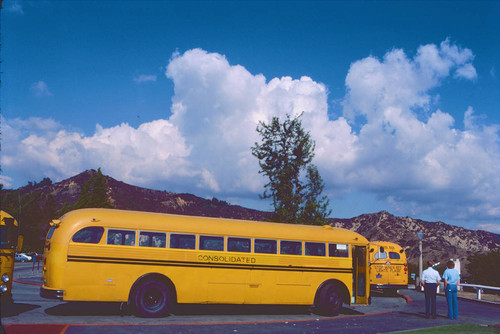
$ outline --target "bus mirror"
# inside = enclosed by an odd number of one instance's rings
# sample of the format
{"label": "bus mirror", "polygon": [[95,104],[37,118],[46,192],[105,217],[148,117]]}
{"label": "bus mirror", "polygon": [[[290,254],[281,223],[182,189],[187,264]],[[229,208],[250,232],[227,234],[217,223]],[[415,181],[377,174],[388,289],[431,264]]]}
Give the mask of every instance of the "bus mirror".
{"label": "bus mirror", "polygon": [[55,219],[50,222],[50,226],[55,226],[57,227],[61,222],[61,220],[57,220]]}
{"label": "bus mirror", "polygon": [[23,243],[23,239],[24,240],[22,235],[19,235],[18,238],[17,248],[16,252],[21,252]]}

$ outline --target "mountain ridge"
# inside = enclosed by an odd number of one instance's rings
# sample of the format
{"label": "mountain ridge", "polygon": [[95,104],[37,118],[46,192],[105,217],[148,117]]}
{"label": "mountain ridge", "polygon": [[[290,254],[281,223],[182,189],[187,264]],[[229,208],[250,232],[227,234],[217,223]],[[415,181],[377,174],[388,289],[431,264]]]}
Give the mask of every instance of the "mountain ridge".
{"label": "mountain ridge", "polygon": [[[484,253],[500,248],[500,235],[490,232],[478,230],[472,230],[447,224],[443,222],[430,222],[408,217],[398,217],[386,211],[382,211],[375,213],[369,213],[351,218],[329,218],[328,223],[333,226],[349,229],[361,234],[371,241],[390,241],[398,244],[405,248],[409,262],[415,264],[418,259],[418,241],[417,232],[421,231],[425,234],[423,240],[424,258],[443,262],[450,258],[465,260],[474,253]],[[116,209],[146,211],[177,214],[265,221],[270,219],[272,213],[230,204],[215,198],[205,199],[186,193],[179,193],[143,188],[119,181],[105,174],[108,199]],[[11,190],[1,189],[5,193],[19,191],[21,195],[33,193],[40,193],[41,208],[50,198],[55,202],[57,210],[63,207],[64,203],[71,204],[78,200],[81,187],[86,182],[95,174],[96,170],[88,170],[69,178],[53,184],[47,177],[41,182]]]}

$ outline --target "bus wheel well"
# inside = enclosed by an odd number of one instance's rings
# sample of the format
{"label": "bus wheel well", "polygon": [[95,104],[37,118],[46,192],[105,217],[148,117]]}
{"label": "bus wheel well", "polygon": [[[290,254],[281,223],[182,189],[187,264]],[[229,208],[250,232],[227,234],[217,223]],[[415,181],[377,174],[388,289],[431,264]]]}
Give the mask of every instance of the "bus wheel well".
{"label": "bus wheel well", "polygon": [[338,280],[334,279],[330,279],[322,283],[318,288],[315,295],[314,304],[317,305],[319,304],[319,300],[321,293],[322,289],[326,288],[327,286],[332,285],[336,287],[339,292],[341,292],[343,302],[346,304],[350,304],[351,302],[349,292],[347,288],[344,283]]}
{"label": "bus wheel well", "polygon": [[130,305],[136,289],[144,282],[147,281],[159,281],[165,284],[169,289],[174,303],[176,303],[177,299],[177,295],[176,291],[175,286],[171,280],[169,278],[162,274],[156,273],[150,273],[145,275],[144,275],[137,279],[134,283],[129,293],[128,304]]}

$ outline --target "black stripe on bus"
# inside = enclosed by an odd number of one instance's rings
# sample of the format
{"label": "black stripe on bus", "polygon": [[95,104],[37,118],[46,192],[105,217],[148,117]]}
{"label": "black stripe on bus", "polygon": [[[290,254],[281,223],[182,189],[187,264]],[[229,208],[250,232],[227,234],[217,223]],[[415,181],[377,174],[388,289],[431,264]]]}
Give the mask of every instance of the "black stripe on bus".
{"label": "black stripe on bus", "polygon": [[225,263],[203,262],[170,261],[160,260],[123,259],[114,258],[98,257],[68,256],[68,262],[108,263],[134,265],[166,266],[177,267],[195,267],[202,268],[237,269],[251,270],[288,271],[324,272],[333,273],[352,273],[352,268],[341,268],[319,267],[282,266],[270,265],[242,264],[237,265]]}

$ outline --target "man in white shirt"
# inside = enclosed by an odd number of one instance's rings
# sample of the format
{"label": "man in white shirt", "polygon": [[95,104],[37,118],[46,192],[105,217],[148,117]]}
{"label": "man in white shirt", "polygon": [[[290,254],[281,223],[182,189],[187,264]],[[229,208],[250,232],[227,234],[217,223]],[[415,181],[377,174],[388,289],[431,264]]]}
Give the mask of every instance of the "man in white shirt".
{"label": "man in white shirt", "polygon": [[426,318],[432,317],[434,320],[436,317],[436,297],[437,287],[440,283],[441,278],[438,272],[432,267],[434,262],[428,260],[427,264],[428,268],[422,272],[421,284],[424,286],[425,300],[425,308]]}

